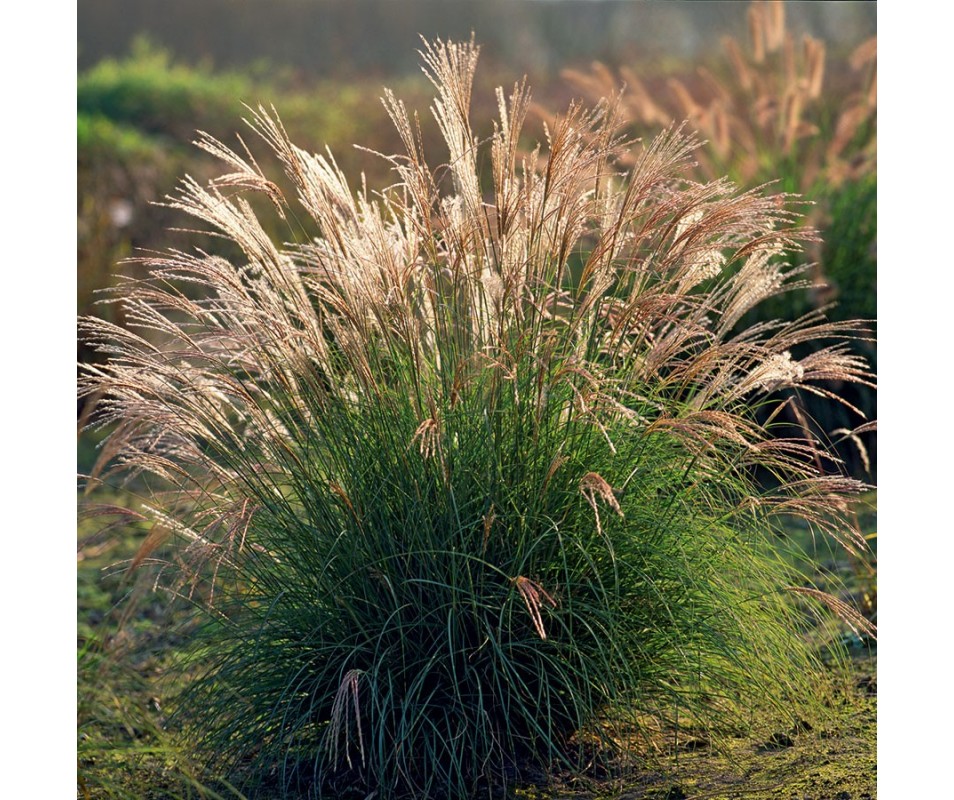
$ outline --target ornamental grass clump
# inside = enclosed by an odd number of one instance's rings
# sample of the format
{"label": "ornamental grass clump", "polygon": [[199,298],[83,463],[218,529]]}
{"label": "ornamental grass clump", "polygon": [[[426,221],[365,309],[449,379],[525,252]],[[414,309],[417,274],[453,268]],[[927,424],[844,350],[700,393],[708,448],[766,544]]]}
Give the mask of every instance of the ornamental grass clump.
{"label": "ornamental grass clump", "polygon": [[[352,788],[385,796],[464,796],[520,780],[540,769],[577,769],[653,738],[661,726],[690,726],[713,737],[740,729],[760,712],[788,721],[810,715],[820,692],[819,665],[801,639],[812,609],[836,608],[854,624],[865,624],[794,573],[773,540],[781,522],[793,515],[850,549],[865,547],[847,516],[847,499],[861,484],[821,470],[825,447],[811,438],[778,439],[754,422],[754,409],[781,386],[824,394],[818,381],[872,382],[848,344],[863,331],[816,315],[733,332],[739,319],[762,300],[799,285],[799,275],[778,257],[806,238],[786,197],[736,191],[728,181],[699,184],[681,177],[698,142],[679,129],[669,129],[645,147],[619,137],[615,106],[571,107],[530,153],[520,148],[530,95],[523,84],[498,94],[499,117],[487,142],[474,137],[468,111],[478,49],[472,44],[436,43],[423,47],[425,71],[438,92],[432,110],[449,149],[436,170],[425,160],[417,121],[390,92],[383,100],[407,150],[390,158],[396,182],[379,193],[353,189],[331,158],[298,150],[272,112],[254,111],[249,125],[285,166],[284,186],[262,173],[252,155],[203,136],[197,144],[224,161],[229,173],[205,186],[187,178],[171,204],[241,249],[240,259],[177,251],[145,259],[150,277],[121,289],[128,328],[87,318],[83,333],[111,357],[106,366],[87,366],[81,391],[100,395],[97,424],[115,426],[93,477],[146,473],[165,487],[147,507],[156,524],[137,561],[168,536],[182,544],[167,574],[171,587],[204,601],[208,622],[198,631],[178,720],[213,769],[263,793],[337,796]],[[288,223],[288,244],[270,240],[245,195],[261,193]],[[828,344],[797,361],[798,345],[823,339]]]}

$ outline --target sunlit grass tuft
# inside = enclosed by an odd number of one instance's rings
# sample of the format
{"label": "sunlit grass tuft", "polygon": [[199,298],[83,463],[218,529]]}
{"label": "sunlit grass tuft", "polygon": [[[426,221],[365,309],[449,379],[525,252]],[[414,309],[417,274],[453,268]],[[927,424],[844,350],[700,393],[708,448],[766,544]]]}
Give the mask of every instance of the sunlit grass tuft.
{"label": "sunlit grass tuft", "polygon": [[[809,716],[825,694],[818,663],[799,638],[810,622],[797,598],[819,599],[780,552],[774,533],[792,515],[848,549],[864,549],[846,502],[862,485],[818,468],[828,454],[820,440],[774,437],[753,419],[779,387],[824,394],[823,379],[868,384],[872,377],[848,344],[866,333],[855,323],[829,323],[819,314],[732,332],[748,309],[800,283],[780,255],[805,239],[787,197],[738,192],[727,180],[702,185],[682,178],[697,142],[674,128],[644,146],[619,138],[615,106],[572,107],[531,154],[520,148],[528,90],[500,91],[495,135],[485,143],[473,137],[468,111],[477,47],[441,42],[424,46],[424,63],[438,95],[433,108],[450,156],[441,168],[428,167],[414,120],[391,93],[384,102],[408,150],[391,158],[396,184],[378,195],[352,189],[332,159],[295,148],[276,117],[259,108],[249,124],[280,160],[298,196],[290,202],[246,150],[234,152],[207,136],[198,143],[224,161],[229,173],[205,187],[187,178],[171,204],[235,243],[241,260],[178,252],[145,260],[151,277],[122,288],[127,328],[88,318],[82,330],[112,360],[86,368],[82,392],[102,394],[94,425],[116,425],[91,480],[142,473],[165,486],[142,511],[155,524],[138,557],[172,539],[180,549],[163,574],[175,590],[207,605],[185,673],[193,678],[178,704],[182,732],[216,768],[262,794],[337,796],[346,791],[457,797],[519,781],[530,770],[558,766],[578,771],[664,723],[704,730],[716,740],[763,713],[791,721]],[[273,242],[242,195],[262,192],[289,223],[289,243]],[[801,343],[826,342],[802,361],[791,355]],[[493,183],[482,187],[477,166],[489,157]]]}

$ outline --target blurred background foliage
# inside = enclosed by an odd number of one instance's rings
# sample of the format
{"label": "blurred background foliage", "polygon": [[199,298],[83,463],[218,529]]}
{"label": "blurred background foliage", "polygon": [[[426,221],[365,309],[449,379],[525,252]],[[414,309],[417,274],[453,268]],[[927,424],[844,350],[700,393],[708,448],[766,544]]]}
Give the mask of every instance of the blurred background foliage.
{"label": "blurred background foliage", "polygon": [[[432,94],[418,67],[419,35],[477,39],[483,49],[473,100],[475,120],[489,122],[495,112],[494,87],[529,76],[539,117],[544,119],[578,96],[590,101],[624,87],[623,107],[632,134],[649,137],[672,121],[687,120],[708,142],[698,155],[700,180],[728,176],[747,189],[775,180],[773,191],[798,193],[813,204],[805,207],[807,222],[821,230],[821,241],[792,260],[813,264],[810,287],[760,309],[763,316],[792,318],[821,307],[834,319],[876,318],[876,23],[874,3],[628,2],[624,0],[408,0],[137,0],[79,0],[78,11],[77,143],[78,147],[78,312],[121,321],[119,309],[99,292],[137,269],[123,260],[167,247],[222,249],[221,241],[173,229],[188,222],[159,205],[183,174],[210,179],[215,165],[191,143],[199,129],[234,145],[247,105],[274,105],[293,140],[311,151],[329,147],[354,186],[363,172],[372,189],[392,181],[387,163],[368,150],[391,154],[402,147],[378,99],[387,85],[420,112],[426,152],[434,162],[441,159],[439,136],[427,110]],[[876,478],[875,434],[863,432],[843,438],[839,451],[855,475]],[[860,421],[815,398],[801,398],[802,416],[827,430],[855,430]],[[875,393],[861,388],[849,398],[871,419],[876,417]],[[285,241],[301,232],[276,227],[268,232]],[[876,363],[874,343],[858,343],[867,356]],[[94,358],[80,342],[78,360]],[[264,157],[263,169],[276,172]]]}
{"label": "blurred background foliage", "polygon": [[[79,67],[84,71],[105,57],[126,55],[131,40],[144,31],[191,64],[204,59],[223,69],[253,69],[265,64],[286,66],[302,74],[348,79],[376,73],[377,77],[419,73],[419,36],[462,39],[474,32],[482,47],[482,64],[489,59],[506,64],[510,71],[529,72],[539,90],[539,79],[571,64],[587,64],[594,59],[631,63],[636,56],[678,63],[717,51],[723,36],[745,32],[746,0],[709,0],[705,2],[669,2],[665,0],[382,0],[135,0],[78,0]],[[837,46],[862,41],[875,33],[875,3],[788,0],[785,11],[796,33],[809,33]]]}

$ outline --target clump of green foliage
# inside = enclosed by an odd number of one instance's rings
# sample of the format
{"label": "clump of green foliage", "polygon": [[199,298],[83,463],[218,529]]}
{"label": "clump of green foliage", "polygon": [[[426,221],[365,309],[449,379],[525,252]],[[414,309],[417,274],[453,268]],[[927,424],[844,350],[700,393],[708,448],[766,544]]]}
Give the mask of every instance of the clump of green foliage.
{"label": "clump of green foliage", "polygon": [[[249,125],[283,166],[294,200],[252,158],[206,135],[199,144],[225,164],[227,173],[206,185],[186,178],[172,204],[232,243],[239,258],[176,251],[144,261],[149,277],[120,288],[128,326],[86,318],[81,330],[110,360],[86,368],[81,392],[103,397],[93,424],[114,427],[92,478],[144,473],[164,487],[142,510],[155,524],[135,561],[169,538],[180,546],[165,573],[173,587],[205,601],[208,612],[184,671],[191,680],[178,705],[182,735],[218,770],[263,795],[338,796],[349,790],[388,796],[466,796],[478,787],[497,788],[554,763],[578,771],[664,724],[689,725],[717,739],[764,713],[793,723],[818,711],[825,690],[819,665],[801,639],[808,602],[864,626],[859,614],[806,583],[779,552],[773,532],[792,515],[851,550],[865,547],[846,510],[860,483],[818,469],[826,447],[806,431],[799,438],[774,438],[753,416],[780,387],[824,394],[823,379],[869,385],[871,374],[848,346],[864,329],[811,314],[794,322],[735,327],[758,303],[801,284],[781,258],[804,238],[784,197],[737,191],[728,181],[697,183],[683,177],[698,142],[671,128],[637,153],[620,133],[618,106],[570,107],[531,154],[519,149],[530,96],[524,85],[497,92],[498,115],[489,141],[474,136],[469,113],[477,47],[439,42],[424,46],[425,71],[437,91],[433,110],[450,158],[437,170],[428,165],[416,120],[391,92],[384,101],[406,150],[388,159],[395,181],[382,193],[354,192],[334,160],[294,146],[277,117],[259,108]],[[289,226],[279,245],[267,234],[245,193],[267,197]],[[823,341],[803,360],[791,355],[800,344]],[[771,490],[754,480],[757,471],[776,478]],[[482,186],[478,166],[488,159],[491,181]]]}
{"label": "clump of green foliage", "polygon": [[153,45],[145,38],[135,40],[129,57],[121,60],[107,59],[80,75],[77,85],[77,102],[80,113],[105,118],[147,134],[160,135],[176,142],[187,141],[193,136],[197,121],[201,121],[213,129],[218,129],[242,111],[242,98],[249,98],[254,88],[252,81],[236,73],[215,73],[209,69],[188,67],[174,62],[169,52]]}

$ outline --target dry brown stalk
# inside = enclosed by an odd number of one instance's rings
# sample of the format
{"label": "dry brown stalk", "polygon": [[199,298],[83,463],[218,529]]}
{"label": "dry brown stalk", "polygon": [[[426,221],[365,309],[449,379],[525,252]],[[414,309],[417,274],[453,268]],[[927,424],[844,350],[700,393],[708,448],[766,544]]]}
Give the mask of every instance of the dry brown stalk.
{"label": "dry brown stalk", "polygon": [[348,767],[352,768],[350,740],[351,725],[348,711],[351,710],[357,732],[358,745],[362,767],[365,765],[365,749],[363,739],[360,704],[360,692],[359,681],[363,671],[356,669],[351,669],[343,676],[333,703],[330,722],[326,735],[331,741],[332,761],[338,762],[339,742],[344,734],[343,750]]}
{"label": "dry brown stalk", "polygon": [[555,608],[558,604],[539,584],[523,576],[512,579],[526,605],[535,629],[542,640],[546,640],[547,636],[543,622],[541,611],[543,601]]}
{"label": "dry brown stalk", "polygon": [[828,593],[815,589],[804,587],[788,587],[789,592],[814,599],[826,606],[848,625],[857,636],[865,635],[877,639],[877,629],[872,623],[848,604]]}

